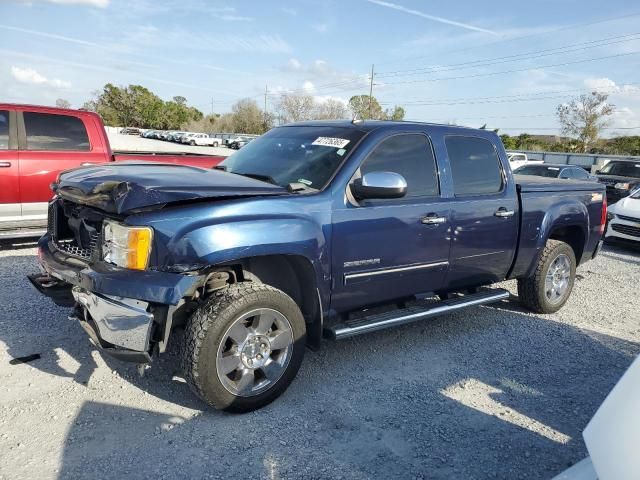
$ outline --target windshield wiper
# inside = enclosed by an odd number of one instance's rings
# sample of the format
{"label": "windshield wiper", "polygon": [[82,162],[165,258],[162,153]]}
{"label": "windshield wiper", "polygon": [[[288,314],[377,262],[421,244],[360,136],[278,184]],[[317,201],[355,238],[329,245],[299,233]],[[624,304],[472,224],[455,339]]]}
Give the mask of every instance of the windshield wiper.
{"label": "windshield wiper", "polygon": [[230,172],[233,173],[243,176],[266,182],[275,185],[280,186],[271,176],[253,173],[252,173]]}
{"label": "windshield wiper", "polygon": [[318,190],[316,189],[311,187],[301,182],[291,182],[286,187],[289,193],[307,192],[312,191],[314,192]]}

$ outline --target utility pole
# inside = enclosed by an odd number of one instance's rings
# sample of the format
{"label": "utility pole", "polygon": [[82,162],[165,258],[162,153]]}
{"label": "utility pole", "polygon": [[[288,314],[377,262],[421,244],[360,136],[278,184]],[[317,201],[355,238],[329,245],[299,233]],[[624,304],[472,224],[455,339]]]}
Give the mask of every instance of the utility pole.
{"label": "utility pole", "polygon": [[267,127],[267,103],[268,87],[269,86],[265,85],[264,102],[264,115],[263,113],[264,119],[264,129],[266,133]]}
{"label": "utility pole", "polygon": [[214,100],[212,97],[211,102],[211,116],[215,115],[214,114]]}
{"label": "utility pole", "polygon": [[372,117],[372,92],[373,88],[374,70],[374,65],[373,63],[371,69],[370,84],[369,105],[369,119],[373,118]]}

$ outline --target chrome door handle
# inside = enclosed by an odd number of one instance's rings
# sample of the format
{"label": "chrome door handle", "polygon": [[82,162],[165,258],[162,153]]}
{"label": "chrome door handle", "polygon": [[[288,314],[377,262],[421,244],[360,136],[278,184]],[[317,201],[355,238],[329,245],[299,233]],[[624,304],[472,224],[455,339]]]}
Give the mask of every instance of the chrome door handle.
{"label": "chrome door handle", "polygon": [[422,224],[431,225],[436,225],[445,223],[448,219],[445,217],[439,217],[435,215],[429,215],[422,218],[421,221]]}
{"label": "chrome door handle", "polygon": [[514,216],[515,212],[512,210],[507,210],[506,208],[502,207],[501,208],[497,210],[494,214],[495,216],[500,217],[507,218],[505,217],[510,217]]}
{"label": "chrome door handle", "polygon": [[0,168],[6,168],[11,167],[12,163],[7,161],[3,161],[1,162],[0,163]]}

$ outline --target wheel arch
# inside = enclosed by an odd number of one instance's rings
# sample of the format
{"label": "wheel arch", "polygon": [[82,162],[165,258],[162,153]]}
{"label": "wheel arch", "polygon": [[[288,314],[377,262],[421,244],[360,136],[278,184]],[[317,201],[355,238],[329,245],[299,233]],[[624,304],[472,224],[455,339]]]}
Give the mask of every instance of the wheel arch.
{"label": "wheel arch", "polygon": [[258,281],[283,291],[293,299],[300,308],[307,326],[307,344],[313,349],[319,348],[322,336],[323,312],[322,297],[316,271],[311,261],[302,255],[294,254],[274,254],[270,255],[255,256],[238,259],[221,265],[216,266],[216,270],[228,268],[233,270],[239,281]]}

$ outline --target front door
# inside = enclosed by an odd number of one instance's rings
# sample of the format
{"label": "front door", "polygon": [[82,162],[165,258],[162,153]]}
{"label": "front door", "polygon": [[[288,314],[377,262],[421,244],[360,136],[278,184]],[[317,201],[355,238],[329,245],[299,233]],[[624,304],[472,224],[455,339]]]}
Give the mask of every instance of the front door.
{"label": "front door", "polygon": [[450,238],[449,205],[441,201],[437,167],[430,139],[422,133],[392,135],[383,140],[363,162],[355,177],[376,171],[391,171],[404,176],[408,186],[406,197],[399,199],[355,201],[352,197],[333,213],[332,267],[334,286],[331,304],[336,311],[344,311],[363,305],[379,303],[402,298],[418,293],[435,291],[442,287],[448,268]]}
{"label": "front door", "polygon": [[15,228],[20,219],[21,213],[19,181],[19,170],[15,113],[8,110],[0,110],[0,230]]}

